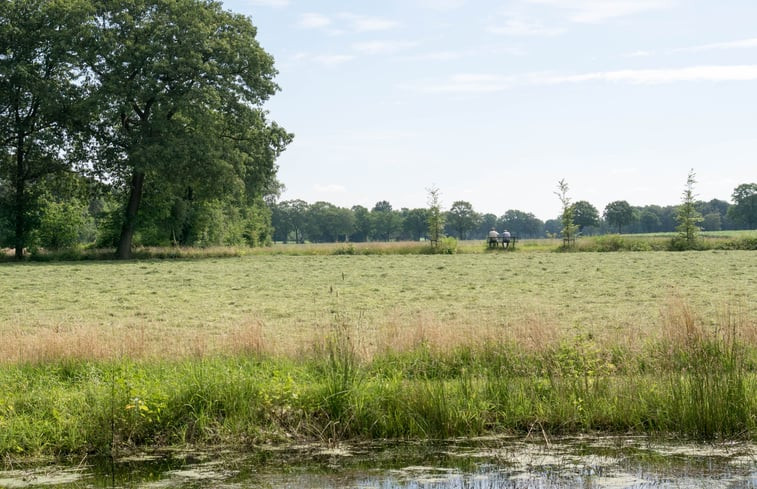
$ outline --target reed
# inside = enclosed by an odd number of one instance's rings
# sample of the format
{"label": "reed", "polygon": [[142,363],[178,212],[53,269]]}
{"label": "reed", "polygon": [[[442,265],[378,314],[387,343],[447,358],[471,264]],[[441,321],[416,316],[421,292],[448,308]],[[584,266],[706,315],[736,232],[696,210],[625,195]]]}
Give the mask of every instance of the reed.
{"label": "reed", "polygon": [[592,335],[580,332],[527,350],[510,341],[476,341],[438,348],[428,337],[395,349],[383,348],[369,356],[360,354],[359,328],[337,317],[325,337],[296,359],[263,351],[255,331],[245,347],[233,352],[171,360],[152,358],[137,361],[124,357],[113,359],[42,358],[0,367],[0,454],[8,456],[89,452],[103,454],[135,448],[182,444],[237,445],[312,439],[334,442],[345,439],[388,438],[441,438],[515,432],[547,435],[589,432],[671,434],[699,439],[754,438],[757,434],[757,351],[750,335],[754,325],[742,316],[728,314],[715,324],[704,323],[685,303],[673,301],[663,316],[665,334],[632,351],[617,343],[612,351]]}

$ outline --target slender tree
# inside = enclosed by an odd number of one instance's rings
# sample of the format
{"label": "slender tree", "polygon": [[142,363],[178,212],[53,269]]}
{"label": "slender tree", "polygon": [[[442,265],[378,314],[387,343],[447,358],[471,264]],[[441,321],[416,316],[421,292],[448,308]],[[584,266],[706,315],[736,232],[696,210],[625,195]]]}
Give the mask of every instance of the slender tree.
{"label": "slender tree", "polygon": [[438,243],[444,232],[445,218],[441,208],[441,193],[439,188],[434,185],[427,189],[428,218],[428,225],[429,239],[434,243]]}
{"label": "slender tree", "polygon": [[563,207],[563,210],[561,218],[562,224],[562,232],[564,243],[569,246],[574,241],[579,228],[574,222],[574,209],[571,204],[571,200],[567,195],[569,188],[567,182],[562,178],[558,183],[558,189],[555,193],[558,197]]}
{"label": "slender tree", "polygon": [[695,174],[692,168],[688,175],[685,188],[682,197],[682,202],[677,210],[676,217],[678,224],[676,230],[678,234],[676,240],[680,248],[690,249],[696,247],[697,238],[700,231],[699,223],[703,221],[702,215],[697,211],[694,190],[695,178]]}

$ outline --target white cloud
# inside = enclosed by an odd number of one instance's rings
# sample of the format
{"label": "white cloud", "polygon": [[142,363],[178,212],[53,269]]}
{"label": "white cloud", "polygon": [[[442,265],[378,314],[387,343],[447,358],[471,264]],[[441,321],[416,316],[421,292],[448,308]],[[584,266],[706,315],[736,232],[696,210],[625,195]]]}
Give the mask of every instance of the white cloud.
{"label": "white cloud", "polygon": [[339,17],[349,23],[352,30],[356,32],[360,32],[379,31],[392,29],[398,26],[400,23],[394,20],[381,17],[373,17],[353,14],[351,13],[340,13]]}
{"label": "white cloud", "polygon": [[490,33],[514,36],[555,36],[564,32],[563,29],[547,27],[537,21],[516,17],[509,17],[502,22],[488,27]]}
{"label": "white cloud", "polygon": [[331,19],[324,15],[317,13],[305,13],[300,16],[300,20],[298,21],[298,25],[305,28],[321,28],[329,26],[331,23]]}
{"label": "white cloud", "polygon": [[406,41],[371,41],[369,42],[364,42],[356,43],[352,46],[354,50],[364,54],[376,55],[379,54],[391,54],[414,47],[419,43]]}
{"label": "white cloud", "polygon": [[332,55],[322,55],[314,56],[312,60],[320,64],[327,66],[334,66],[342,64],[353,60],[356,57],[352,55],[340,54],[336,54]]}
{"label": "white cloud", "polygon": [[320,13],[310,12],[306,12],[301,15],[297,23],[301,27],[306,28],[327,30],[330,34],[335,35],[342,34],[346,31],[356,32],[358,33],[388,30],[396,27],[400,24],[395,20],[379,17],[373,17],[360,15],[349,13],[340,13],[333,16],[328,16]]}
{"label": "white cloud", "polygon": [[729,66],[698,66],[681,68],[659,69],[622,70],[566,75],[550,73],[528,73],[517,75],[477,74],[457,74],[442,82],[426,82],[406,87],[420,92],[433,93],[478,94],[500,92],[519,86],[571,84],[593,82],[602,82],[655,85],[683,82],[709,82],[752,81],[757,80],[757,65],[733,65]]}
{"label": "white cloud", "polygon": [[575,83],[595,81],[620,82],[635,84],[662,84],[682,82],[708,81],[712,82],[727,81],[748,81],[757,80],[757,65],[733,65],[727,66],[712,65],[665,69],[653,69],[623,70],[589,73],[574,75],[558,75],[538,76],[533,78],[534,82],[548,84]]}
{"label": "white cloud", "polygon": [[517,77],[499,75],[483,74],[460,74],[452,76],[447,82],[432,84],[425,84],[420,87],[420,91],[432,93],[450,93],[469,94],[490,93],[502,91],[513,87],[517,82]]}
{"label": "white cloud", "polygon": [[750,38],[741,40],[727,42],[713,43],[690,47],[675,49],[674,52],[692,52],[725,49],[734,49],[757,48],[757,38]]}
{"label": "white cloud", "polygon": [[337,184],[316,184],[312,187],[316,192],[323,193],[331,193],[329,194],[338,193],[342,193],[346,192],[346,188],[344,186]]}
{"label": "white cloud", "polygon": [[530,3],[545,5],[567,10],[572,12],[569,16],[570,21],[582,23],[599,23],[609,19],[650,11],[671,8],[678,0],[525,0]]}
{"label": "white cloud", "polygon": [[448,61],[460,59],[466,56],[466,51],[456,51],[451,50],[447,51],[441,51],[431,52],[419,54],[412,56],[407,57],[407,59],[415,60],[420,61],[424,60],[437,61]]}

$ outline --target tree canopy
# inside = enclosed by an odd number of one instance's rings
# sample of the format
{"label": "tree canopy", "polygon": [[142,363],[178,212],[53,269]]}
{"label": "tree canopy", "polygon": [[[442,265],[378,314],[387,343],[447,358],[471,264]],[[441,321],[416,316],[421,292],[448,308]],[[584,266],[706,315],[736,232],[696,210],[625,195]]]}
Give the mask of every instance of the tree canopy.
{"label": "tree canopy", "polygon": [[204,0],[104,0],[97,3],[87,63],[94,75],[98,111],[96,172],[120,184],[126,199],[124,216],[118,244],[118,257],[129,257],[141,201],[147,185],[160,186],[164,195],[185,195],[188,200],[206,200],[220,194],[251,198],[259,194],[276,175],[275,159],[292,137],[267,119],[261,104],[277,91],[272,57],[261,48],[255,38],[256,29],[246,17],[222,10],[220,3]]}
{"label": "tree canopy", "polygon": [[472,204],[466,201],[459,200],[454,202],[447,213],[446,220],[447,225],[460,240],[465,239],[466,234],[476,228],[479,217],[473,208]]}
{"label": "tree canopy", "polygon": [[694,186],[696,182],[693,168],[688,175],[685,188],[682,197],[682,202],[677,210],[676,217],[678,224],[676,228],[678,235],[676,241],[677,245],[681,248],[688,249],[695,247],[698,234],[700,230],[699,224],[703,221],[702,215],[697,211],[695,203]]}
{"label": "tree canopy", "polygon": [[634,210],[626,200],[612,202],[607,205],[604,210],[603,216],[609,225],[616,226],[620,234],[624,225],[628,225],[632,223],[636,220],[636,214]]}
{"label": "tree canopy", "polygon": [[34,0],[5,0],[0,15],[0,187],[4,187],[0,195],[4,219],[14,229],[8,244],[15,248],[15,256],[20,259],[29,243],[30,232],[39,221],[37,212],[41,204],[40,199],[46,178],[71,169],[72,129],[84,118],[82,102],[86,94],[82,87],[78,40],[83,36],[82,21],[86,21],[91,12],[90,4],[82,0],[58,1]]}
{"label": "tree canopy", "polygon": [[750,183],[737,186],[732,194],[733,206],[729,208],[728,214],[731,218],[744,225],[749,229],[757,229],[757,183]]}
{"label": "tree canopy", "polygon": [[582,200],[583,201],[578,201],[572,204],[573,210],[574,222],[578,228],[578,232],[583,232],[585,228],[597,226],[599,225],[599,214],[597,209],[593,205],[586,201]]}
{"label": "tree canopy", "polygon": [[256,42],[256,30],[249,18],[223,10],[220,1],[199,0],[7,0],[0,11],[0,195],[0,226],[14,228],[12,243],[19,258],[29,243],[30,230],[41,223],[36,208],[57,208],[39,200],[51,176],[74,170],[102,182],[110,189],[105,230],[117,236],[118,257],[129,257],[136,229],[150,234],[157,224],[161,237],[180,244],[202,241],[199,236],[208,233],[207,222],[222,220],[230,227],[214,240],[260,242],[270,230],[270,213],[262,197],[279,192],[275,160],[293,136],[268,119],[262,104],[277,91],[273,58]]}

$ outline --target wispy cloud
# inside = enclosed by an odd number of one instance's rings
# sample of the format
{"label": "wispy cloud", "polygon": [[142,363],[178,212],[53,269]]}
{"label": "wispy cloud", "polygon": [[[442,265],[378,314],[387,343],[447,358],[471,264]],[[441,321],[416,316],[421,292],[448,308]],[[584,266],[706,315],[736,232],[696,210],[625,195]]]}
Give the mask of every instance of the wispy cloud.
{"label": "wispy cloud", "polygon": [[329,55],[321,55],[313,56],[312,60],[317,63],[326,66],[336,66],[353,60],[356,56],[345,54],[333,54]]}
{"label": "wispy cloud", "polygon": [[300,17],[298,24],[300,27],[309,28],[323,28],[329,26],[332,22],[330,18],[322,14],[309,12],[310,13],[303,13]]}
{"label": "wispy cloud", "polygon": [[302,14],[297,23],[301,28],[322,29],[326,30],[332,34],[341,34],[348,31],[357,33],[388,30],[398,26],[399,22],[388,18],[367,16],[343,12],[331,16],[320,13],[310,12]]}
{"label": "wispy cloud", "polygon": [[757,80],[757,65],[708,65],[690,67],[666,69],[644,69],[597,72],[573,75],[546,76],[541,78],[536,78],[537,83],[553,84],[598,81],[616,82],[636,84],[663,84],[681,82],[709,82],[732,81],[748,81]]}
{"label": "wispy cloud", "polygon": [[530,3],[551,6],[569,11],[569,20],[581,23],[599,23],[614,18],[651,11],[670,8],[675,5],[677,0],[525,0]]}
{"label": "wispy cloud", "polygon": [[685,82],[713,82],[752,81],[757,80],[757,65],[741,65],[719,66],[715,65],[665,69],[620,70],[576,74],[530,73],[515,75],[477,74],[458,74],[440,82],[426,82],[410,88],[423,92],[432,93],[481,94],[499,92],[521,86],[574,84],[596,82],[621,83],[640,85],[655,85]]}
{"label": "wispy cloud", "polygon": [[750,38],[734,41],[713,43],[689,47],[679,48],[672,51],[674,52],[692,52],[727,49],[734,49],[757,48],[757,38]]}
{"label": "wispy cloud", "polygon": [[469,49],[451,50],[422,52],[410,55],[404,57],[405,60],[416,61],[450,61],[467,58],[471,58],[483,56],[500,56],[504,55],[511,56],[522,56],[526,53],[522,48],[515,46],[491,45],[487,46],[480,46]]}
{"label": "wispy cloud", "polygon": [[537,21],[515,16],[509,16],[500,21],[492,24],[486,29],[490,32],[496,34],[514,36],[555,36],[564,32],[564,29],[551,27],[548,27]]}
{"label": "wispy cloud", "polygon": [[353,44],[353,49],[358,52],[364,54],[376,55],[381,54],[392,54],[417,46],[418,42],[406,41],[371,41],[367,42],[362,42]]}
{"label": "wispy cloud", "polygon": [[486,74],[458,74],[441,83],[432,83],[424,84],[419,87],[420,91],[431,93],[480,94],[498,92],[511,88],[518,83],[518,78],[514,76],[509,76]]}
{"label": "wispy cloud", "polygon": [[349,13],[342,13],[337,16],[347,22],[353,31],[358,32],[379,31],[393,29],[399,25],[398,21],[381,17],[366,16]]}

